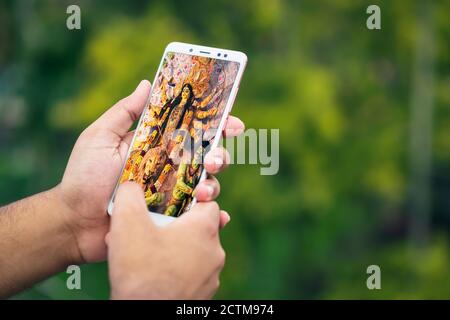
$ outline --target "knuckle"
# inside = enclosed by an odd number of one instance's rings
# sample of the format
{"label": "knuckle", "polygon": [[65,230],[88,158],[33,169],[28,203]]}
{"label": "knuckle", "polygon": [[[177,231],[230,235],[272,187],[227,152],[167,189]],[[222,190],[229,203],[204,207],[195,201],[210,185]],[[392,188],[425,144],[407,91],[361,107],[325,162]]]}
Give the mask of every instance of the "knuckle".
{"label": "knuckle", "polygon": [[205,225],[205,228],[208,234],[213,235],[215,235],[218,231],[218,227],[216,223],[215,224],[213,219],[208,219],[208,221]]}
{"label": "knuckle", "polygon": [[218,203],[216,201],[212,201],[208,203],[208,209],[215,214],[218,213],[220,208],[219,207]]}
{"label": "knuckle", "polygon": [[124,97],[117,101],[115,105],[114,106],[122,107],[128,103],[131,95],[127,95],[129,96]]}
{"label": "knuckle", "polygon": [[209,218],[208,220],[207,227],[210,233],[214,235],[218,232],[218,225],[220,210],[219,206],[216,201],[212,201],[208,203],[207,202],[207,207],[206,214],[208,214]]}
{"label": "knuckle", "polygon": [[196,206],[196,211],[203,214],[203,215],[210,216],[216,214],[218,214],[219,210],[219,206],[216,201],[210,201],[206,202],[198,203]]}
{"label": "knuckle", "polygon": [[214,200],[209,202],[205,202],[197,203],[194,208],[195,212],[192,212],[191,219],[200,222],[196,225],[210,235],[213,235],[217,233],[219,228],[219,216],[220,212],[218,204]]}

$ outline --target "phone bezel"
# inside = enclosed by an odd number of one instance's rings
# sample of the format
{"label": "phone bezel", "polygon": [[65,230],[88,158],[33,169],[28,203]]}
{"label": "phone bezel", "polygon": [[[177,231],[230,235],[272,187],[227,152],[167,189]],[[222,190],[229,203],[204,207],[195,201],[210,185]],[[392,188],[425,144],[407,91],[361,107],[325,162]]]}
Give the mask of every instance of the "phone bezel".
{"label": "phone bezel", "polygon": [[[229,98],[226,105],[215,136],[211,145],[211,151],[218,146],[227,118],[230,113],[236,97],[245,67],[247,63],[247,56],[243,52],[205,46],[176,42],[169,43],[165,49],[152,84],[154,84],[161,70],[164,58],[168,52],[181,53],[198,56],[207,57],[228,61],[239,62],[239,67],[235,81],[231,90]],[[114,199],[126,162],[130,154],[131,148],[136,138],[136,131],[131,142],[125,160],[123,164],[113,192],[111,196],[107,210],[108,214],[111,215],[113,211]],[[160,213],[148,211],[151,216],[157,225],[165,225],[176,219],[176,217],[166,216]],[[199,180],[199,183],[206,178],[206,171],[204,168]],[[145,110],[148,106],[150,98],[152,94],[153,85],[147,100]],[[143,118],[144,113],[143,111],[136,127],[139,127]],[[193,206],[196,202],[196,199],[194,196],[192,203]]]}

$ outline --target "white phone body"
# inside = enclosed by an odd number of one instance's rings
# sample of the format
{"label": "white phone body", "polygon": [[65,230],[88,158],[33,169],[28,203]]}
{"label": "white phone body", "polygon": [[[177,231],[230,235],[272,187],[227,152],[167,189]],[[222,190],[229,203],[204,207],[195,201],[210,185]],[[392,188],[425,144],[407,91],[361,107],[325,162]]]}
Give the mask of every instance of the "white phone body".
{"label": "white phone body", "polygon": [[[195,56],[211,58],[218,60],[234,62],[238,63],[238,69],[222,114],[216,134],[212,140],[210,147],[210,151],[217,147],[220,141],[228,115],[229,115],[235,100],[239,87],[240,82],[247,63],[247,56],[242,52],[217,48],[209,47],[178,42],[172,42],[166,47],[155,77],[152,84],[155,84],[158,76],[161,72],[164,60],[168,53],[180,53]],[[136,138],[137,129],[127,154],[126,160],[123,165],[120,175],[108,206],[108,214],[112,215],[114,204],[114,198],[127,162]],[[160,213],[149,211],[149,214],[157,225],[162,226],[174,221],[177,217],[168,216]],[[145,113],[150,103],[154,87],[153,85],[146,106],[139,120],[137,128],[140,127]],[[203,167],[198,184],[206,178],[206,172]],[[197,199],[193,198],[191,205],[195,205]]]}

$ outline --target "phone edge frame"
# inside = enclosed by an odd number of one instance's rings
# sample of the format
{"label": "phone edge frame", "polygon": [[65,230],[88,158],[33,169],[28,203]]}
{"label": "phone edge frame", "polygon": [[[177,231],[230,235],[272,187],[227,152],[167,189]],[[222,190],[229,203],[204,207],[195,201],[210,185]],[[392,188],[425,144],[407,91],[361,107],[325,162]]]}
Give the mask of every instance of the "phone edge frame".
{"label": "phone edge frame", "polygon": [[[139,128],[143,119],[146,108],[148,108],[153,91],[153,85],[156,81],[164,60],[168,52],[181,53],[212,58],[229,61],[238,62],[239,68],[223,113],[215,136],[211,145],[210,152],[214,149],[218,147],[224,128],[227,119],[230,114],[239,90],[241,80],[247,64],[247,57],[245,53],[238,51],[198,45],[179,42],[171,42],[166,47],[164,51],[156,73],[152,83],[152,87],[148,96],[144,109],[141,114],[136,128]],[[125,160],[122,166],[113,191],[109,200],[107,210],[108,215],[112,215],[114,204],[114,200],[124,168],[131,152],[131,148],[136,138],[137,130],[134,134],[126,155]],[[148,211],[158,225],[164,225],[176,219],[176,217],[167,216],[156,212]],[[197,185],[206,178],[206,170],[204,167]],[[216,56],[219,51],[229,56],[226,58]],[[197,199],[194,197],[191,204],[192,206],[197,203]],[[194,51],[189,52],[190,48]],[[208,54],[201,52],[210,52]]]}

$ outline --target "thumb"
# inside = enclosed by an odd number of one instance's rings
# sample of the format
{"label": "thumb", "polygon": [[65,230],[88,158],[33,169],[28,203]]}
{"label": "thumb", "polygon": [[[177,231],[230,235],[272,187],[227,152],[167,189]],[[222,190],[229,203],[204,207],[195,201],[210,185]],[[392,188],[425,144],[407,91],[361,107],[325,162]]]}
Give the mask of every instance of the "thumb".
{"label": "thumb", "polygon": [[130,233],[144,227],[148,230],[149,226],[154,227],[153,223],[148,213],[143,191],[137,183],[133,182],[123,182],[119,187],[116,193],[114,201],[114,206],[111,219],[111,232],[114,233],[118,231],[125,231],[126,233]]}
{"label": "thumb", "polygon": [[144,108],[147,102],[148,97],[150,93],[151,86],[150,82],[146,80],[142,80],[135,90],[127,97],[119,101],[96,120],[92,125],[93,126],[112,130],[122,137],[124,137],[134,122],[138,119]]}

